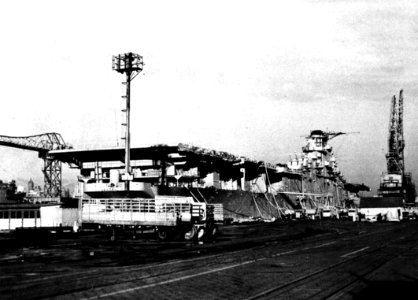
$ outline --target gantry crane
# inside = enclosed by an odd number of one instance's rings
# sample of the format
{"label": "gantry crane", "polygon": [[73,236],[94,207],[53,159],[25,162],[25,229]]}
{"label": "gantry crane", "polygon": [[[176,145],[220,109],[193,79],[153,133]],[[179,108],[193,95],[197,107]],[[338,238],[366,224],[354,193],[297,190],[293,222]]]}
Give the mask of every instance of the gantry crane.
{"label": "gantry crane", "polygon": [[46,133],[44,134],[22,137],[16,137],[0,135],[0,145],[10,147],[33,151],[37,151],[39,155],[44,161],[44,166],[43,170],[44,178],[44,192],[47,197],[60,197],[62,188],[61,185],[62,181],[61,168],[61,162],[52,158],[52,157],[47,154],[52,150],[67,149],[72,147],[70,145],[65,143],[62,137],[59,133]]}

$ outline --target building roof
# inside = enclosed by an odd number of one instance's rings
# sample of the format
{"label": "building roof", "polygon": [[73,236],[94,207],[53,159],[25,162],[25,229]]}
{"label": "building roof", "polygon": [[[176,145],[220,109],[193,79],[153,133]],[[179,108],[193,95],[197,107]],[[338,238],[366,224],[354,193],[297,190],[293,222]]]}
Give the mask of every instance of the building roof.
{"label": "building roof", "polygon": [[361,197],[360,200],[360,208],[383,208],[398,207],[402,207],[404,206],[403,199],[402,197]]}

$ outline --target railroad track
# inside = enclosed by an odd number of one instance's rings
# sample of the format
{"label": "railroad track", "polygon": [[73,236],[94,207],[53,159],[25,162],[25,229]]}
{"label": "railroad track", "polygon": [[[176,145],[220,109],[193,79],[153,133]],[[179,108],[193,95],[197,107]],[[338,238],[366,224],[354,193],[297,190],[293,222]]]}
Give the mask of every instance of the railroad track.
{"label": "railroad track", "polygon": [[[210,275],[256,263],[272,257],[276,257],[323,247],[333,244],[337,234],[328,234],[310,236],[300,239],[290,239],[284,242],[277,234],[249,238],[251,247],[249,248],[232,251],[233,247],[228,243],[225,251],[215,254],[210,254],[210,250],[202,248],[180,249],[179,253],[190,258],[149,264],[117,267],[102,267],[94,270],[82,271],[59,274],[23,281],[13,285],[13,290],[5,288],[0,288],[1,295],[22,299],[50,297],[72,294],[79,298],[93,299],[104,295],[108,296],[117,295],[121,293],[129,293],[131,286],[138,287],[142,290],[157,286],[161,286],[175,282],[197,277]],[[370,235],[381,235],[393,229],[385,227],[369,233],[365,233],[359,236],[366,237]],[[347,241],[358,238],[358,234],[353,236],[350,232],[338,233],[339,239]],[[277,289],[258,297],[265,297],[279,291],[285,287]],[[196,253],[193,257],[187,254],[198,251],[206,253],[203,257]],[[295,285],[299,282],[304,282],[302,277],[297,281],[287,286]],[[46,286],[55,286],[54,290],[43,288]],[[24,291],[35,291],[29,294]],[[319,274],[310,274],[311,277]],[[135,287],[133,291],[139,291]],[[115,293],[112,289],[119,291]],[[350,256],[350,260],[355,259]],[[289,248],[293,249],[286,252]],[[325,268],[322,272],[326,272]]]}
{"label": "railroad track", "polygon": [[[381,268],[413,249],[413,247],[408,247],[404,249],[392,245],[406,238],[404,236],[397,240],[386,243],[376,248],[365,247],[348,254],[344,260],[312,272],[285,283],[264,290],[250,297],[245,300],[266,299],[276,299],[280,298],[293,299],[341,299],[344,295],[358,284],[366,281],[367,277],[374,273]],[[356,268],[356,273],[352,272],[353,264],[357,266],[364,266],[361,268]],[[418,241],[415,237],[416,232],[407,238],[415,238],[415,246]],[[328,286],[325,290],[322,283],[328,280]],[[375,255],[382,250],[386,252],[382,255]],[[340,274],[345,274],[344,278]],[[318,290],[318,286],[323,286],[319,289]]]}
{"label": "railroad track", "polygon": [[[157,276],[174,275],[173,270],[167,271],[161,268],[168,267],[182,264],[214,259],[216,260],[225,256],[225,252],[230,256],[242,255],[243,253],[261,249],[274,245],[278,246],[286,240],[292,241],[295,246],[303,244],[310,243],[314,241],[319,242],[329,239],[330,233],[325,232],[321,234],[312,236],[307,236],[303,239],[298,239],[299,234],[294,237],[291,235],[284,238],[276,234],[260,236],[253,236],[231,242],[214,244],[209,244],[207,248],[203,247],[195,246],[188,248],[182,248],[172,253],[170,257],[163,257],[162,259],[166,260],[180,255],[188,257],[187,260],[179,259],[166,262],[159,262],[145,265],[102,267],[92,270],[61,273],[23,280],[19,282],[14,282],[12,286],[3,285],[0,289],[0,293],[6,296],[10,294],[11,298],[38,298],[56,296],[67,293],[72,293],[82,291],[86,289],[98,288],[114,284],[128,283],[133,281],[149,279]],[[156,269],[162,270],[158,273],[145,275],[148,270],[154,270]],[[47,289],[42,289],[42,286],[56,286],[55,290]],[[213,248],[217,248],[219,254],[210,254]],[[161,245],[161,243],[150,243],[151,248],[156,244]],[[27,291],[38,291],[39,292],[27,294]],[[59,243],[59,249],[66,247]],[[51,249],[47,252],[52,252],[56,249]],[[232,250],[236,248],[241,250]],[[128,278],[125,277],[129,274]]]}
{"label": "railroad track", "polygon": [[[256,255],[240,256],[237,260],[228,262],[228,264],[221,264],[222,267],[211,266],[206,269],[198,269],[196,272],[188,273],[181,272],[167,277],[156,278],[157,280],[149,282],[139,282],[129,285],[125,284],[95,291],[95,293],[82,294],[84,299],[111,298],[117,298],[121,296],[131,295],[131,298],[140,297],[146,297],[151,292],[156,289],[161,290],[161,294],[156,297],[161,298],[165,298],[163,292],[167,287],[172,286],[167,290],[171,291],[170,297],[173,299],[194,299],[192,291],[177,295],[172,293],[174,286],[183,283],[182,288],[184,288],[184,283],[188,280],[190,286],[197,282],[211,282],[210,276],[216,277],[225,272],[240,272],[246,267],[251,269],[259,263],[262,263],[277,257],[283,257],[308,251],[314,249],[320,249],[334,244],[337,242],[328,240],[328,242],[319,244],[307,245],[287,251],[270,254],[267,257],[263,255],[255,256]],[[271,295],[273,299],[278,298],[283,298],[283,294],[272,293],[275,292],[283,292],[283,288],[287,286],[289,289],[298,287],[296,285],[304,284],[303,279],[308,280],[313,277],[324,274],[328,271],[338,267],[338,265],[332,265],[303,277],[289,282],[283,286],[277,287],[272,291],[268,288],[268,293],[259,295],[255,298],[262,298]],[[353,261],[359,257],[367,256],[363,253],[346,259],[341,265],[349,260]],[[291,298],[295,296],[298,298],[310,298],[308,297],[298,297],[298,291],[294,294],[286,294],[285,298]],[[236,298],[240,299],[245,297],[230,294],[224,298]],[[386,244],[370,252],[374,252],[386,247]],[[379,238],[386,230],[378,232]],[[201,298],[205,299],[205,294],[200,294]],[[221,289],[224,287],[220,286],[214,288]],[[364,263],[368,264],[366,257]],[[369,239],[370,235],[364,237]],[[221,295],[219,297],[223,298],[225,296]],[[317,297],[322,299],[322,296]]]}

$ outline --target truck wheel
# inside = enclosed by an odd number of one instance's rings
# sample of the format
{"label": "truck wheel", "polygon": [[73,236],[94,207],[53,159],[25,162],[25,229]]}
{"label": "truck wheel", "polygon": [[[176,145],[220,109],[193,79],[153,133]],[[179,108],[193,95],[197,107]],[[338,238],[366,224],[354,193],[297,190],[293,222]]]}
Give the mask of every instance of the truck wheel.
{"label": "truck wheel", "polygon": [[215,237],[218,233],[218,226],[214,224],[212,224],[208,229],[208,236],[211,237]]}
{"label": "truck wheel", "polygon": [[187,240],[191,240],[195,237],[196,233],[196,227],[194,226],[192,226],[189,231],[186,231],[184,235],[184,239]]}
{"label": "truck wheel", "polygon": [[168,240],[169,236],[169,233],[167,228],[159,227],[161,228],[158,228],[157,232],[158,238],[159,240],[164,241]]}
{"label": "truck wheel", "polygon": [[197,229],[197,239],[200,240],[202,239],[205,233],[205,228],[203,227],[201,227]]}

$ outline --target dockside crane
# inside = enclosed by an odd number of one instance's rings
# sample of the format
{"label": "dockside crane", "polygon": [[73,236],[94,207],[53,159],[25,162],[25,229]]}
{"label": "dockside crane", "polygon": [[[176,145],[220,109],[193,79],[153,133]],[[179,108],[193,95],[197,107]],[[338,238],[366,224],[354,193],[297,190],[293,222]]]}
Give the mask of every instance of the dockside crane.
{"label": "dockside crane", "polygon": [[415,187],[412,181],[411,174],[405,172],[405,168],[404,153],[405,143],[403,127],[403,113],[404,105],[403,90],[400,90],[398,99],[394,94],[391,101],[389,125],[388,144],[388,151],[386,155],[387,172],[382,174],[381,179],[379,193],[381,196],[394,197],[402,197],[405,201],[406,204],[415,202]]}
{"label": "dockside crane", "polygon": [[387,172],[391,174],[404,174],[404,151],[405,143],[403,133],[403,91],[401,89],[398,100],[395,95],[392,97],[391,106],[389,127],[388,146],[388,152],[386,155],[387,168]]}
{"label": "dockside crane", "polygon": [[66,143],[65,143],[62,137],[59,133],[52,132],[38,135],[19,137],[0,135],[0,145],[10,147],[34,151],[38,152],[40,158],[42,158],[44,162],[43,175],[44,173],[44,192],[47,197],[60,197],[62,188],[62,167],[61,162],[55,159],[48,154],[50,150],[68,149],[72,146]]}

